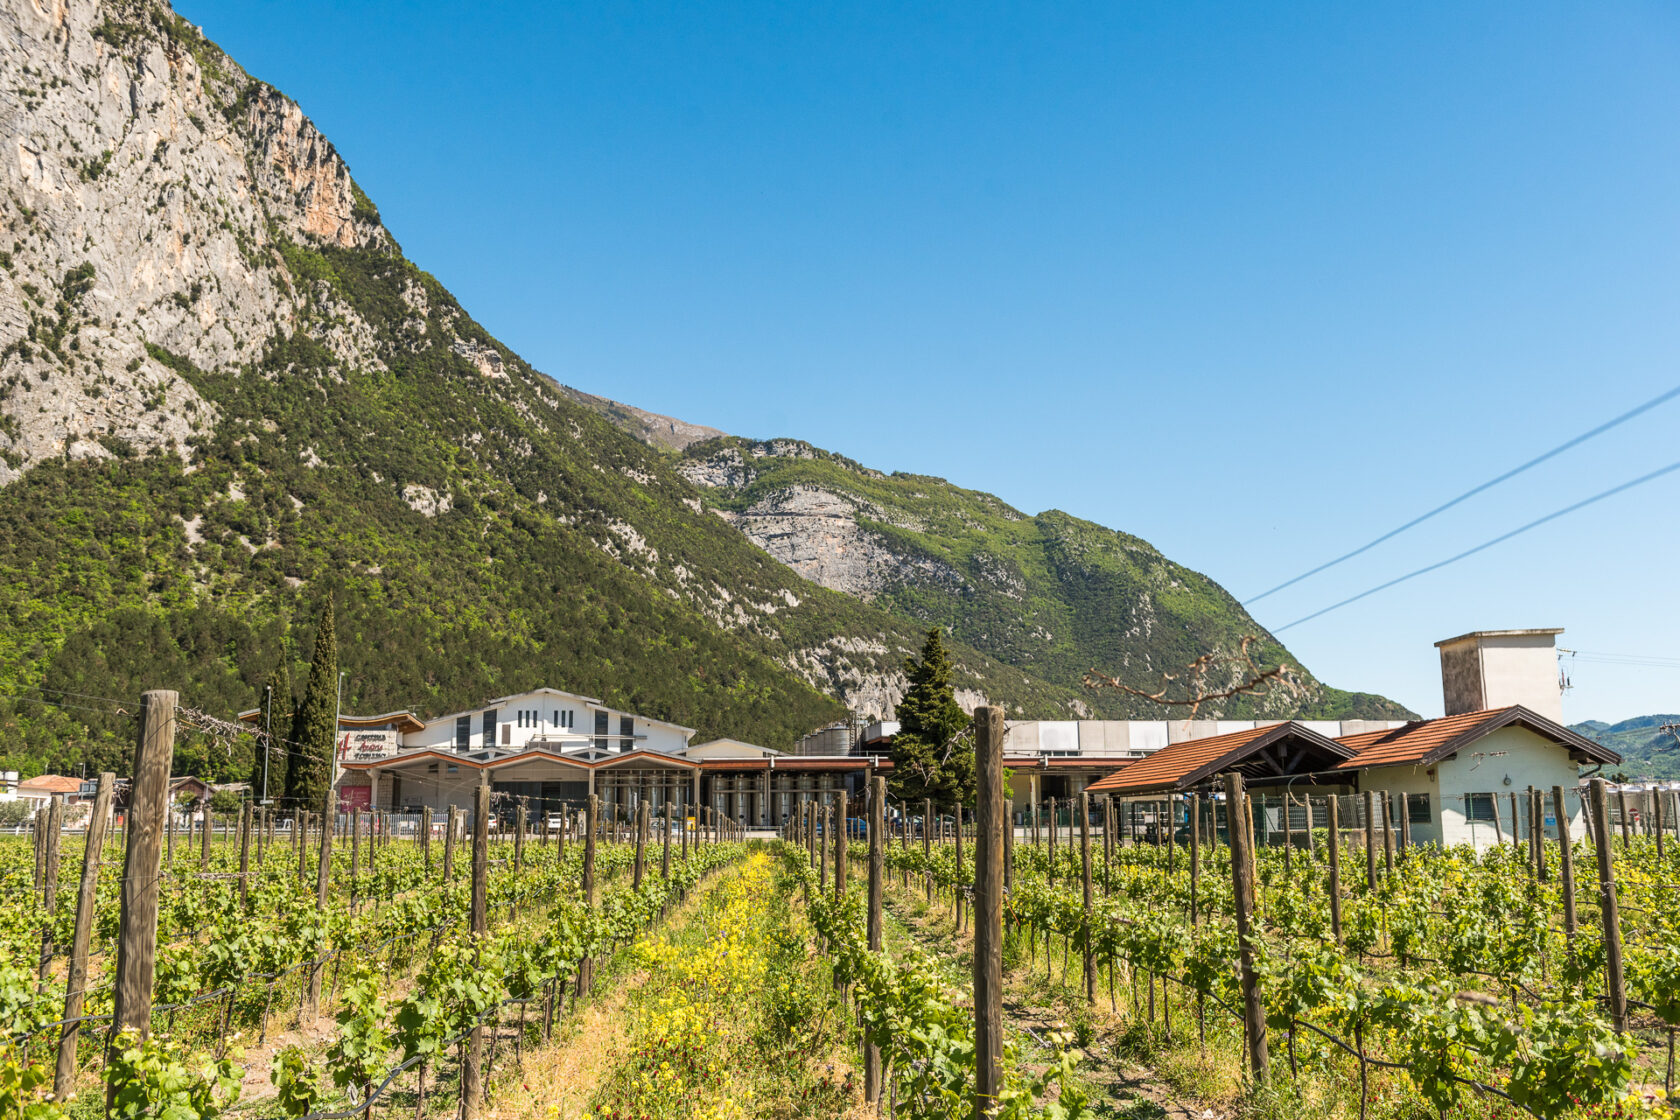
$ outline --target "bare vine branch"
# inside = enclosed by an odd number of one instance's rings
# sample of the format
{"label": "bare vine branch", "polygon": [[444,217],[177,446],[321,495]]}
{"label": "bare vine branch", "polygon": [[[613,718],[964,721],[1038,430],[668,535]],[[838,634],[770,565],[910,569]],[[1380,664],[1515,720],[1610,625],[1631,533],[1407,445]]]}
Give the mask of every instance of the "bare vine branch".
{"label": "bare vine branch", "polygon": [[[1293,684],[1291,667],[1284,663],[1263,671],[1254,661],[1249,649],[1258,637],[1249,634],[1241,638],[1238,651],[1234,654],[1216,652],[1205,654],[1191,662],[1181,674],[1163,673],[1160,690],[1150,692],[1093,669],[1087,672],[1082,682],[1087,689],[1109,688],[1165,706],[1190,708],[1188,718],[1194,718],[1203,704],[1247,694],[1268,692],[1275,684]],[[1246,678],[1225,688],[1209,690],[1207,684],[1208,676],[1220,666],[1240,664],[1248,670]],[[1182,681],[1189,695],[1178,697],[1171,696],[1175,684]]]}

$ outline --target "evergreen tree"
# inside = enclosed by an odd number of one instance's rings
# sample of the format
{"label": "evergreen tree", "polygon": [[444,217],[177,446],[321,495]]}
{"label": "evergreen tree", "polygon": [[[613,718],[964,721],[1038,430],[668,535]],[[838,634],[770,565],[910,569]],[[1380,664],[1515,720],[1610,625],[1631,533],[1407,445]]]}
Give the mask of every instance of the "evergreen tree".
{"label": "evergreen tree", "polygon": [[974,749],[972,741],[952,742],[970,722],[955,700],[951,683],[951,668],[939,628],[929,630],[919,659],[907,659],[905,665],[910,685],[895,711],[901,726],[890,748],[893,768],[889,781],[893,798],[914,804],[931,797],[937,806],[949,807],[954,801],[971,802],[975,787]]}
{"label": "evergreen tree", "polygon": [[[269,675],[265,689],[258,694],[258,728],[267,729],[270,718],[275,739],[283,740],[290,737],[291,723],[295,706],[290,673],[291,650],[289,641],[283,643],[279,662]],[[250,781],[253,800],[261,801],[265,786],[265,753],[267,762],[266,787],[271,799],[278,800],[285,790],[290,756],[286,742],[276,742],[271,745],[257,737]]]}
{"label": "evergreen tree", "polygon": [[291,724],[289,751],[293,751],[287,771],[286,798],[292,808],[319,812],[332,777],[337,735],[336,727],[338,667],[332,603],[328,598],[317,630],[306,689]]}

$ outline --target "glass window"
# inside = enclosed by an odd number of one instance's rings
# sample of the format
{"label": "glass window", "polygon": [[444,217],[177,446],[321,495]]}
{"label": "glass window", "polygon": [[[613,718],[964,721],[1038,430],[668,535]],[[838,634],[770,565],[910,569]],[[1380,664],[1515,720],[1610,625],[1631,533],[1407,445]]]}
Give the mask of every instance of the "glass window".
{"label": "glass window", "polygon": [[1489,793],[1471,793],[1466,795],[1466,819],[1470,821],[1482,821],[1491,822],[1496,820],[1494,801],[1495,794]]}
{"label": "glass window", "polygon": [[1413,824],[1426,824],[1431,823],[1432,819],[1429,794],[1413,794],[1407,795],[1407,805],[1409,821]]}
{"label": "glass window", "polygon": [[470,716],[463,715],[456,719],[455,745],[458,750],[465,750],[469,748],[470,744],[471,727]]}

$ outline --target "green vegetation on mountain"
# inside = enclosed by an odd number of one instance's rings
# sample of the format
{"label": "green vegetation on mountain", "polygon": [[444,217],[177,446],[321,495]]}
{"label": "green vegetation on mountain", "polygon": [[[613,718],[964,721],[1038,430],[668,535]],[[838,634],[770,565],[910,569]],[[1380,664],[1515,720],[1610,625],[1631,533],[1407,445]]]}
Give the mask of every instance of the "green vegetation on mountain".
{"label": "green vegetation on mountain", "polygon": [[1680,714],[1639,716],[1612,724],[1594,720],[1572,725],[1570,729],[1623,755],[1623,762],[1610,772],[1632,779],[1680,779],[1680,732],[1662,730],[1666,727],[1680,727]]}
{"label": "green vegetation on mountain", "polygon": [[[1172,562],[1144,540],[1055,510],[1028,517],[991,494],[961,488],[936,477],[873,471],[851,460],[790,439],[763,443],[729,437],[693,444],[682,453],[691,478],[712,480],[708,498],[716,507],[736,515],[750,536],[754,517],[783,508],[783,496],[802,489],[837,495],[853,508],[854,523],[897,559],[898,574],[871,593],[871,602],[918,624],[944,626],[954,638],[1055,684],[1077,688],[1092,669],[1152,693],[1202,655],[1219,652],[1229,659],[1211,669],[1205,683],[1225,686],[1253,675],[1246,663],[1234,660],[1246,635],[1257,638],[1248,652],[1260,669],[1289,663],[1295,685],[1213,705],[1226,718],[1293,716],[1308,718],[1397,718],[1411,714],[1385,698],[1322,686],[1213,579]],[[1111,691],[1084,694],[1092,709],[1109,717],[1160,717],[1166,710],[1137,697]]]}
{"label": "green vegetation on mountain", "polygon": [[[826,455],[758,460],[740,440],[713,444],[785,473],[725,494],[684,477],[697,460],[648,446],[615,423],[655,431],[662,419],[562,388],[492,338],[435,279],[406,259],[331,147],[281,94],[252,78],[158,0],[102,0],[50,40],[33,24],[8,26],[46,101],[0,101],[22,137],[77,171],[73,193],[22,185],[0,200],[12,241],[0,264],[0,333],[28,325],[0,354],[0,767],[127,771],[138,694],[149,687],[177,688],[184,705],[221,718],[261,704],[265,682],[303,680],[313,657],[321,604],[331,601],[347,713],[410,709],[431,717],[542,684],[565,687],[647,715],[780,748],[851,707],[888,715],[928,626],[950,628],[951,685],[1033,719],[1161,711],[1079,687],[1086,667],[1125,672],[1146,683],[1257,628],[1220,589],[1133,539],[1057,514],[1025,519],[994,498],[928,479],[880,476]],[[763,489],[802,477],[869,496],[864,528],[950,582],[899,579],[871,601],[805,581],[705,506],[744,510]],[[1385,714],[1393,704],[1326,690],[1302,670],[1293,692],[1225,704],[1224,714]],[[258,773],[248,741],[183,730],[175,769],[219,781]],[[276,700],[276,728],[290,726],[297,697]],[[1288,659],[1282,645],[1266,640],[1261,660]],[[107,97],[132,81],[146,96]]]}

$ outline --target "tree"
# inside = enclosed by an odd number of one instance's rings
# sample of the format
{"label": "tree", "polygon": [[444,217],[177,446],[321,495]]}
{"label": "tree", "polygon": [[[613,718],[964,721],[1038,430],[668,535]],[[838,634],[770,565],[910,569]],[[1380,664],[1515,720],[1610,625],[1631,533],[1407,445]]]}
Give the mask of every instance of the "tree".
{"label": "tree", "polygon": [[328,786],[331,782],[337,735],[336,719],[337,715],[338,668],[332,603],[329,598],[324,608],[316,635],[305,693],[292,721],[288,749],[293,752],[287,771],[286,798],[292,807],[319,812]]}
{"label": "tree", "polygon": [[[258,694],[258,727],[266,730],[271,715],[273,731],[277,738],[288,738],[295,705],[290,673],[290,642],[283,642],[279,663],[269,675],[265,689]],[[251,778],[252,796],[260,801],[266,787],[271,798],[278,798],[286,788],[289,755],[286,743],[276,742],[265,752],[265,742],[260,736],[256,742]],[[267,769],[265,786],[265,753]]]}
{"label": "tree", "polygon": [[913,803],[931,797],[937,805],[971,802],[976,787],[973,740],[957,738],[970,722],[955,700],[951,683],[951,669],[940,628],[928,630],[920,658],[907,659],[905,665],[910,685],[895,711],[901,726],[890,747],[893,769],[889,780],[894,798]]}

